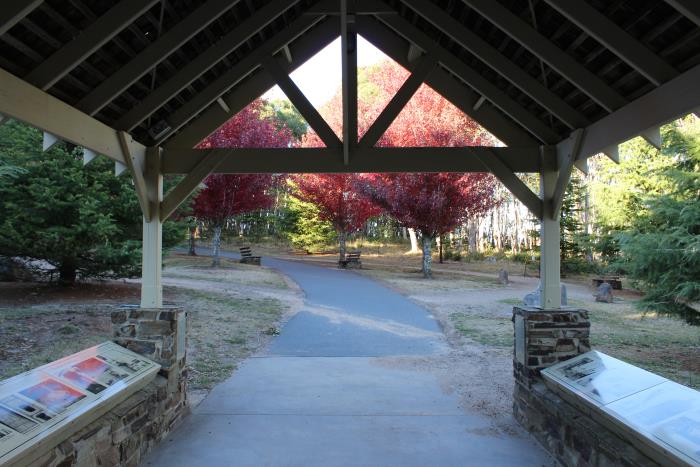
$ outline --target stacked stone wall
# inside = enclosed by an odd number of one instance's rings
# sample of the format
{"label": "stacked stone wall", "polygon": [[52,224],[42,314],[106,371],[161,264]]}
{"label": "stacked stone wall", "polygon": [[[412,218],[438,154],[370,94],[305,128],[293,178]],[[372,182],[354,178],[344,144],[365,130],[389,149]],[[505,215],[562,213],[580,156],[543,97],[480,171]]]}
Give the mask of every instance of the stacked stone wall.
{"label": "stacked stone wall", "polygon": [[185,337],[181,333],[186,333],[186,312],[178,308],[153,309],[123,308],[112,313],[112,319],[115,342],[160,364],[162,368],[154,381],[122,401],[98,419],[78,431],[56,446],[52,446],[30,464],[49,467],[68,467],[72,466],[89,467],[128,467],[137,466],[147,452],[172,431],[188,412],[186,389],[186,368]]}
{"label": "stacked stone wall", "polygon": [[584,411],[565,400],[545,386],[540,371],[559,362],[567,360],[590,350],[590,322],[587,310],[572,309],[544,310],[537,308],[515,307],[512,312],[515,332],[514,367],[515,384],[513,409],[516,420],[536,438],[558,461],[567,466],[639,466],[650,467],[659,465],[638,449],[635,441],[621,436],[588,411]]}

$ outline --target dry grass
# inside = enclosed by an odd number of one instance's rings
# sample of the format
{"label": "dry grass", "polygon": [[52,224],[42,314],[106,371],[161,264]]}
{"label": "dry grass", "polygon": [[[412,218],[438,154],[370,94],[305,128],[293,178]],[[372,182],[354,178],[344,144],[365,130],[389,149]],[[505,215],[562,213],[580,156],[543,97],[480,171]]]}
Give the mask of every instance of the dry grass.
{"label": "dry grass", "polygon": [[[429,307],[448,333],[459,343],[460,338],[505,351],[513,347],[513,334],[511,311],[513,306],[521,303],[522,297],[537,284],[529,278],[526,285],[521,275],[517,285],[501,286],[485,267],[471,272],[465,269],[436,267],[439,271],[432,280],[426,280],[419,274],[406,272],[399,267],[391,268],[370,263],[370,269],[361,272],[382,282]],[[568,304],[590,310],[591,338],[594,348],[693,388],[700,389],[700,327],[689,325],[682,320],[639,311],[634,305],[639,295],[629,291],[616,294],[615,304],[595,303],[591,292],[583,285],[585,278],[578,284],[571,284],[571,279],[567,278],[570,292],[575,296]],[[400,260],[383,257],[383,262],[399,264]]]}
{"label": "dry grass", "polygon": [[[222,268],[212,269],[208,258],[171,255],[165,258],[164,279],[177,278],[178,286],[165,286],[164,291],[165,300],[182,306],[190,312],[190,323],[188,337],[188,357],[190,388],[196,391],[210,388],[232,374],[238,363],[262,347],[281,326],[282,322],[299,300],[296,291],[289,288],[284,278],[273,270],[224,260]],[[118,282],[105,282],[86,289],[83,297],[79,286],[68,294],[44,287],[35,287],[30,305],[20,299],[21,293],[5,295],[18,297],[12,300],[5,298],[0,306],[0,379],[4,379],[110,339],[111,327],[110,312],[121,303],[138,303],[139,284],[125,284]],[[99,304],[90,305],[99,286],[99,297],[114,295],[114,300],[101,299]],[[19,290],[26,288],[27,284],[15,284]],[[5,284],[4,288],[10,291],[14,285]]]}

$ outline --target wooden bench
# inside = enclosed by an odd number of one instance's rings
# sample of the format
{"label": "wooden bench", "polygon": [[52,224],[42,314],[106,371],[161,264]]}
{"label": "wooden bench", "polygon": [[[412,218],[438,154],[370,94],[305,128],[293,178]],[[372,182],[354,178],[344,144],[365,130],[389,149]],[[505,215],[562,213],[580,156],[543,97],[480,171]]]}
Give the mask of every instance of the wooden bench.
{"label": "wooden bench", "polygon": [[362,267],[362,263],[360,259],[361,253],[360,251],[347,252],[344,260],[339,260],[339,267],[344,268],[356,268],[354,267],[360,268]]}
{"label": "wooden bench", "polygon": [[607,283],[611,285],[614,290],[622,290],[622,282],[619,276],[600,276],[592,279],[592,283],[595,288],[599,287],[603,283]]}
{"label": "wooden bench", "polygon": [[246,247],[239,247],[241,258],[239,263],[248,264],[261,265],[261,256],[252,256],[251,248],[246,246]]}

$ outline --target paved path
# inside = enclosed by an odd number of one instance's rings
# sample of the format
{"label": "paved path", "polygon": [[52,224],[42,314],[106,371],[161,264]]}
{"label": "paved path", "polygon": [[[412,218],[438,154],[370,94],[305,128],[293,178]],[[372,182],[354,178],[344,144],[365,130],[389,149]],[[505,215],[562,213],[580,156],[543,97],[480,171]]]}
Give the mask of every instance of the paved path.
{"label": "paved path", "polygon": [[551,465],[552,461],[529,437],[508,435],[493,429],[492,421],[483,415],[466,412],[458,406],[457,396],[443,392],[434,376],[428,373],[387,367],[379,364],[381,357],[403,355],[429,355],[446,351],[447,345],[437,322],[427,311],[396,293],[359,274],[300,263],[264,258],[263,264],[278,269],[296,281],[306,294],[305,308],[290,320],[264,353],[245,361],[231,378],[216,387],[175,432],[158,447],[142,464],[156,466],[485,466],[530,466]]}

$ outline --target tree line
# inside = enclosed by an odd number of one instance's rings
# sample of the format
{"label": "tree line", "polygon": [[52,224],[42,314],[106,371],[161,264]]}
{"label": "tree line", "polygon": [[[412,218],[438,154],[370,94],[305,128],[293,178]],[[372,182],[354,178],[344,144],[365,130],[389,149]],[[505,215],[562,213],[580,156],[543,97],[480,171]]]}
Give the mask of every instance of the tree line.
{"label": "tree line", "polygon": [[[429,277],[434,245],[449,259],[505,256],[515,260],[538,262],[538,221],[489,174],[394,174],[212,175],[165,226],[164,244],[170,246],[199,234],[206,235],[217,249],[222,236],[230,235],[254,241],[264,238],[284,240],[300,250],[313,251],[335,245],[342,259],[348,240],[358,237],[412,243],[413,248],[423,250],[423,272]],[[627,273],[645,293],[645,306],[695,320],[700,299],[700,255],[698,247],[700,181],[698,175],[700,152],[698,120],[690,116],[663,128],[664,147],[659,151],[637,138],[620,146],[619,165],[600,157],[591,159],[589,174],[573,174],[562,211],[562,263],[564,272]],[[63,143],[42,154],[41,133],[13,121],[0,128],[0,255],[41,259],[52,265],[61,281],[69,284],[78,277],[119,277],[139,274],[141,219],[129,178],[112,176],[110,162],[97,160],[83,168],[80,149]],[[439,146],[500,145],[496,139],[427,86],[422,86],[380,139],[376,146]],[[199,147],[322,147],[322,142],[288,101],[257,100],[203,141]],[[409,74],[406,70],[388,61],[358,71],[359,133],[364,134]],[[341,97],[339,92],[319,111],[337,134],[342,135]],[[519,175],[537,193],[537,175]],[[165,183],[170,186],[178,180],[170,176]]]}

